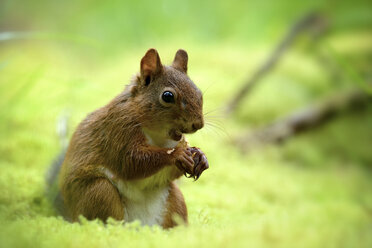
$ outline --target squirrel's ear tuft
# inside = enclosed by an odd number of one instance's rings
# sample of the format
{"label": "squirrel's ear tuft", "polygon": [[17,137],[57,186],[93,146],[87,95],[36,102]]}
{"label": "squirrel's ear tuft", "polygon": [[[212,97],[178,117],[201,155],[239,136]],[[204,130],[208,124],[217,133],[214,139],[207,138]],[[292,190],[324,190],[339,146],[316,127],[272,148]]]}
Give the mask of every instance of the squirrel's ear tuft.
{"label": "squirrel's ear tuft", "polygon": [[182,72],[187,73],[188,53],[184,50],[183,49],[179,49],[176,54],[174,60],[172,64],[172,67]]}
{"label": "squirrel's ear tuft", "polygon": [[141,79],[143,83],[147,86],[153,79],[157,74],[161,73],[163,69],[158,52],[153,48],[148,50],[143,58],[142,58],[140,66]]}

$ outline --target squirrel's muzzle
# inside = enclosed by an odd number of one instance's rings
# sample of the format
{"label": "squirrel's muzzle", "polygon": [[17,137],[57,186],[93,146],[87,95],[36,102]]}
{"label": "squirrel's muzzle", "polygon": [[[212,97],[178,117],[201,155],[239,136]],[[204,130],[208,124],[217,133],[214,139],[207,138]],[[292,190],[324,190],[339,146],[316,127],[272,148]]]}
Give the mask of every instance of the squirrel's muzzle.
{"label": "squirrel's muzzle", "polygon": [[192,128],[193,132],[194,132],[200,129],[204,126],[204,123],[202,119],[201,121],[195,122],[192,124]]}

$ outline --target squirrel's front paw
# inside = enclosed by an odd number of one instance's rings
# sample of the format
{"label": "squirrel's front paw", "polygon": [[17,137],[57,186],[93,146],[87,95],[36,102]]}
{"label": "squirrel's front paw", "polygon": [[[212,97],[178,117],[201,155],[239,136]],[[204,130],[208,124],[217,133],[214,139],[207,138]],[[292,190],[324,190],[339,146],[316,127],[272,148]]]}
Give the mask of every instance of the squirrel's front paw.
{"label": "squirrel's front paw", "polygon": [[188,150],[189,151],[192,153],[192,156],[194,164],[193,170],[191,176],[196,180],[199,178],[203,171],[209,168],[209,164],[207,159],[205,155],[199,148],[195,147],[189,147]]}
{"label": "squirrel's front paw", "polygon": [[194,161],[192,157],[192,152],[187,149],[181,148],[177,148],[173,154],[174,154],[175,158],[175,164],[184,174],[184,175],[188,177],[187,174],[191,175],[189,176],[190,178],[193,174]]}

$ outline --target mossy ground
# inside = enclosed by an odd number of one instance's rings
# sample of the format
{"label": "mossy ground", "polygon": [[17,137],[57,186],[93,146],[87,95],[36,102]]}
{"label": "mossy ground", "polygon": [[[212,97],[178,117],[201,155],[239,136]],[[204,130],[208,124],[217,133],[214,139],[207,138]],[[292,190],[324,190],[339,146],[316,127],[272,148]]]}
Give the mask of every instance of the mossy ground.
{"label": "mossy ground", "polygon": [[[159,30],[146,29],[142,32],[163,30],[163,39],[152,39],[137,44],[132,40],[120,47],[118,36],[112,52],[107,54],[111,44],[97,44],[77,36],[35,36],[1,43],[0,55],[0,247],[328,247],[372,247],[372,131],[372,107],[349,113],[317,129],[294,138],[279,146],[259,147],[245,154],[241,153],[231,141],[237,136],[303,106],[344,89],[355,87],[347,76],[335,83],[318,60],[315,52],[306,49],[308,41],[302,40],[284,56],[279,65],[267,75],[234,116],[223,116],[224,107],[245,80],[264,60],[275,43],[270,37],[279,40],[284,28],[273,36],[263,20],[273,12],[257,12],[251,19],[262,24],[261,40],[245,43],[250,38],[238,40],[240,36],[222,40],[216,38],[239,30],[251,22],[247,18],[233,29],[235,12],[224,12],[224,7],[219,6],[219,16],[212,10],[206,18],[217,21],[224,16],[230,21],[217,32],[215,41],[203,38],[203,28],[208,29],[208,21],[198,28],[196,23],[186,26],[186,31],[199,28],[198,41],[179,32],[168,40],[162,19],[158,20]],[[182,177],[179,184],[187,202],[190,225],[162,231],[159,227],[141,227],[138,222],[126,225],[112,221],[106,225],[96,221],[71,224],[56,216],[45,195],[45,174],[49,165],[61,148],[54,128],[60,115],[68,115],[71,132],[87,114],[106,103],[123,89],[132,75],[138,71],[140,59],[150,46],[157,48],[164,63],[170,63],[177,49],[181,47],[189,52],[189,75],[204,93],[205,112],[212,112],[205,117],[217,127],[208,126],[188,138],[191,144],[202,148],[209,160],[210,169],[204,172],[197,182]],[[361,57],[370,64],[372,37],[370,32],[349,31],[332,34],[326,42],[339,53],[347,57],[353,68],[360,66]],[[69,27],[91,27],[85,15],[75,19],[71,16]],[[102,10],[94,12],[94,17],[108,22],[102,22],[103,27],[118,27],[99,15],[113,10],[102,5]],[[339,16],[336,10],[330,13],[338,20],[348,20],[349,16]],[[151,18],[142,20],[142,25],[148,27],[151,22]],[[296,6],[289,8],[292,15],[296,12]],[[177,20],[184,18],[185,13],[180,12]],[[263,10],[270,6],[255,5]],[[145,33],[139,33],[139,38],[146,38]],[[43,23],[42,16],[35,19]],[[56,18],[55,23],[63,25]],[[255,30],[252,23],[249,30]],[[276,23],[279,28],[284,23]]]}
{"label": "mossy ground", "polygon": [[[70,125],[74,127],[87,113],[104,104],[122,89],[131,76],[138,68],[144,49],[140,48],[131,51],[104,65],[76,62],[85,57],[60,55],[57,47],[44,47],[31,43],[10,45],[3,51],[10,62],[1,69],[1,121],[0,164],[1,168],[0,185],[1,190],[0,201],[0,247],[69,247],[132,247],[152,246],[175,247],[223,247],[272,246],[289,247],[367,247],[372,244],[372,183],[370,169],[372,159],[370,151],[371,143],[372,110],[368,109],[358,113],[350,114],[316,130],[293,139],[281,146],[258,148],[244,155],[230,141],[251,124],[244,122],[248,118],[253,123],[261,123],[303,104],[310,101],[309,95],[318,88],[319,75],[315,73],[314,84],[298,85],[285,74],[290,58],[267,78],[247,102],[245,110],[239,111],[243,117],[223,117],[221,113],[225,103],[231,96],[247,73],[246,68],[253,58],[248,49],[236,46],[221,46],[214,56],[209,55],[210,51],[193,46],[188,47],[190,55],[190,75],[204,92],[205,111],[214,111],[209,116],[210,122],[217,122],[223,129],[209,127],[189,137],[190,143],[203,149],[209,158],[210,167],[197,182],[184,178],[179,182],[189,208],[190,226],[165,231],[158,228],[140,227],[137,223],[124,226],[113,222],[105,226],[97,221],[71,224],[54,215],[53,209],[45,197],[45,187],[44,176],[50,162],[59,150],[58,138],[55,133],[55,123],[61,113],[70,113]],[[158,47],[164,62],[170,62],[176,47]],[[227,59],[224,54],[239,53],[243,59],[238,62],[232,57]],[[292,93],[281,88],[295,89]],[[253,116],[244,116],[245,111]]]}

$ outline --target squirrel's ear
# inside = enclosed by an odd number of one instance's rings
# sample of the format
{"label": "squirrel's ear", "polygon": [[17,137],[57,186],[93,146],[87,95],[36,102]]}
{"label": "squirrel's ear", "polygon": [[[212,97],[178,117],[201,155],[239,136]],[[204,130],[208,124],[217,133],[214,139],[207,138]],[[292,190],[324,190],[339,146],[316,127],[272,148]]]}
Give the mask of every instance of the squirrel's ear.
{"label": "squirrel's ear", "polygon": [[187,73],[188,53],[187,55],[187,52],[185,50],[179,49],[176,54],[174,60],[172,64],[172,67],[182,72]]}
{"label": "squirrel's ear", "polygon": [[154,49],[153,48],[148,50],[143,58],[142,58],[140,66],[141,78],[145,85],[147,85],[150,83],[154,76],[162,72],[163,69],[158,52]]}

